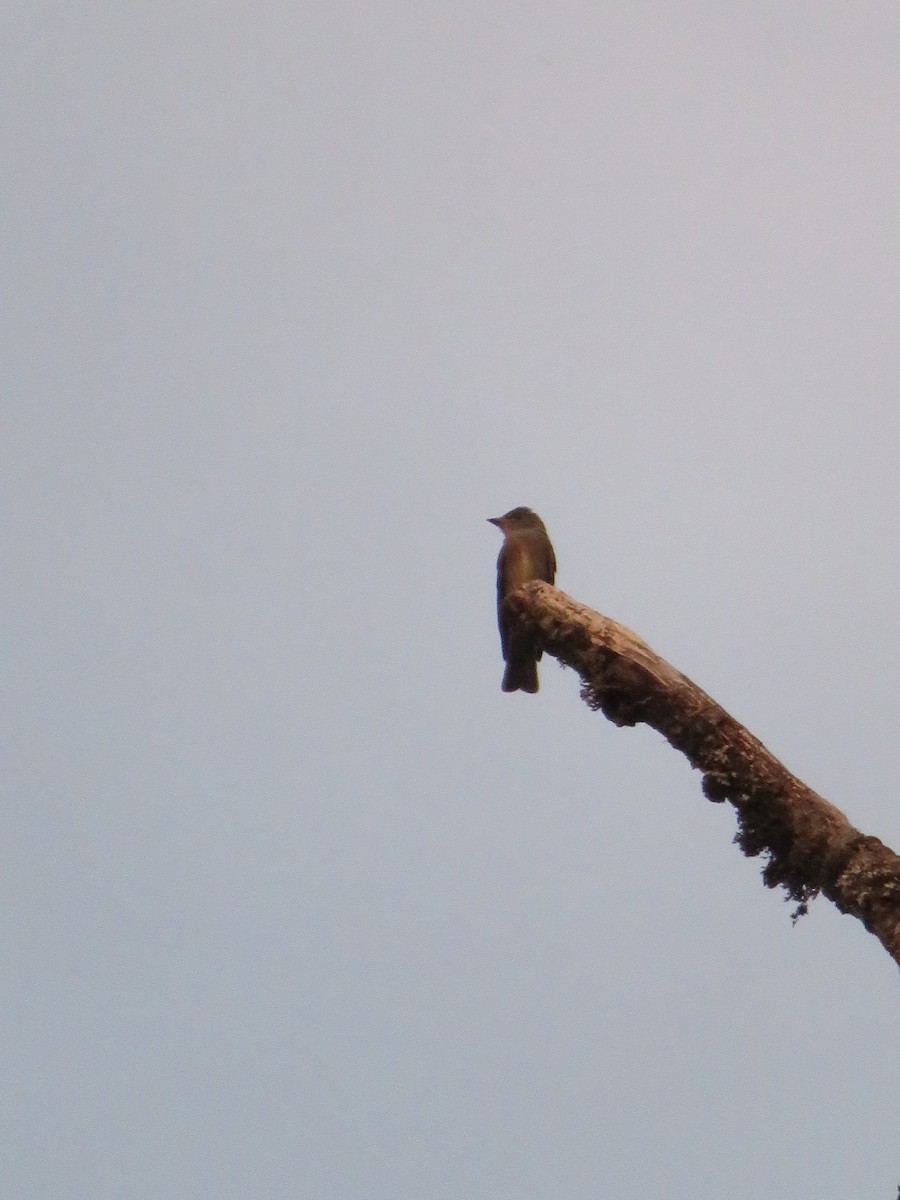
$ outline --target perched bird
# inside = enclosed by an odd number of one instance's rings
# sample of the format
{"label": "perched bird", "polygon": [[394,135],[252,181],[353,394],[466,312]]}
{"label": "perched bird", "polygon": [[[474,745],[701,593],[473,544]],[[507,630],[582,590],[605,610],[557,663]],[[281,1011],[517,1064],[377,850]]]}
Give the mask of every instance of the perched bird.
{"label": "perched bird", "polygon": [[541,519],[528,507],[516,507],[500,517],[487,519],[503,531],[504,539],[497,562],[497,589],[498,621],[503,655],[506,665],[501,687],[504,692],[523,691],[532,694],[539,690],[537,662],[543,653],[529,638],[514,630],[512,624],[504,612],[503,603],[506,596],[528,581],[542,580],[552,584],[555,578],[556,562],[553,548]]}

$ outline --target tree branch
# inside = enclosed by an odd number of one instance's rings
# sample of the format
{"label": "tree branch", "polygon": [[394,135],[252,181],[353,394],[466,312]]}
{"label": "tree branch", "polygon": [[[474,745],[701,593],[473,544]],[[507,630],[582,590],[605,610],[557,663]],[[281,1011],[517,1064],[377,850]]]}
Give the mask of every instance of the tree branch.
{"label": "tree branch", "polygon": [[805,913],[809,900],[822,891],[842,912],[858,917],[900,965],[900,858],[877,838],[865,835],[851,825],[843,813],[797,779],[751,734],[694,683],[671,666],[629,629],[582,605],[547,583],[534,581],[508,596],[505,602],[510,615],[548,653],[580,673],[582,697],[593,710],[600,710],[617,726],[630,726],[642,722],[654,727],[703,774],[703,793],[714,802],[730,801],[737,813],[738,829],[735,840],[747,856],[767,855],[763,878],[768,887],[782,886],[799,905],[796,915]]}

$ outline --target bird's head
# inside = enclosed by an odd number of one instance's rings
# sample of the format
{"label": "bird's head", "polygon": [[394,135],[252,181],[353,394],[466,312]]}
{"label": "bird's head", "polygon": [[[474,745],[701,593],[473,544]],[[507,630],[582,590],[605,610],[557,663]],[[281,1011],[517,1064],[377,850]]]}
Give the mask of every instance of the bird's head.
{"label": "bird's head", "polygon": [[504,534],[518,530],[543,529],[543,522],[529,507],[519,506],[499,517],[488,518],[489,522],[495,524]]}

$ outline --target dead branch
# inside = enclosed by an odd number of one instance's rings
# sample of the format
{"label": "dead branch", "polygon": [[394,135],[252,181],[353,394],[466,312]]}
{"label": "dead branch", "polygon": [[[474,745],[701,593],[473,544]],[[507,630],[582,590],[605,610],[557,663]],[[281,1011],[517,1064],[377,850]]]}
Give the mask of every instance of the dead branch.
{"label": "dead branch", "polygon": [[747,856],[766,855],[763,880],[768,887],[782,886],[798,904],[798,916],[819,891],[835,903],[840,911],[859,918],[900,965],[900,858],[877,838],[855,830],[842,812],[798,780],[751,734],[694,683],[671,666],[629,629],[582,605],[549,584],[535,581],[512,593],[505,602],[511,615],[547,652],[580,674],[584,701],[621,727],[643,722],[655,728],[703,774],[702,789],[709,800],[730,802],[737,812],[738,828],[735,840]]}

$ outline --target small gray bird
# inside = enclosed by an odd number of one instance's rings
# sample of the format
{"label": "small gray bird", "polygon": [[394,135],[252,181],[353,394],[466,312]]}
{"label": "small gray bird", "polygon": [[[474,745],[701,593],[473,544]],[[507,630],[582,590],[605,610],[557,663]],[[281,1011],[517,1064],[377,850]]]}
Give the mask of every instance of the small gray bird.
{"label": "small gray bird", "polygon": [[538,579],[552,584],[555,578],[556,562],[553,548],[541,519],[528,507],[516,507],[500,517],[487,519],[503,531],[504,539],[497,562],[497,589],[498,621],[503,655],[506,665],[501,687],[504,692],[522,691],[535,694],[539,689],[537,664],[543,652],[528,638],[515,631],[503,610],[503,601],[507,595],[528,581]]}

